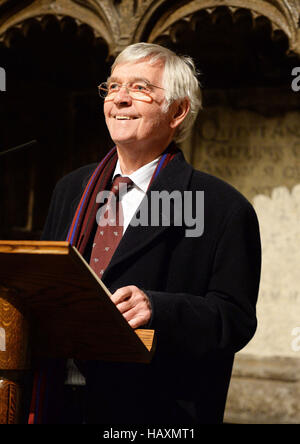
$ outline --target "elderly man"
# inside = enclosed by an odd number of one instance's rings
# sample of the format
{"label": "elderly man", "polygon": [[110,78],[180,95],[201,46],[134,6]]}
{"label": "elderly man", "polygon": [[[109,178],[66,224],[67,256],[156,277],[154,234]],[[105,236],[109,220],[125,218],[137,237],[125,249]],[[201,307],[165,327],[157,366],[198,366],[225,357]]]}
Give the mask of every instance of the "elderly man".
{"label": "elderly man", "polygon": [[[55,189],[43,237],[47,240],[68,240],[75,245],[112,292],[112,300],[132,328],[148,327],[157,330],[157,349],[150,365],[95,362],[77,363],[84,376],[76,380],[84,385],[86,397],[83,412],[72,418],[71,407],[77,405],[75,401],[55,407],[59,422],[150,424],[222,423],[234,356],[252,337],[256,328],[255,306],[257,298],[260,273],[260,240],[257,219],[251,204],[236,190],[221,180],[194,169],[188,164],[175,144],[186,137],[201,105],[200,90],[192,60],[187,57],[180,57],[159,45],[139,43],[128,47],[117,57],[107,81],[99,86],[99,93],[103,97],[106,123],[115,146],[98,165],[85,166],[63,178]],[[117,189],[116,177],[125,183],[125,191],[116,199],[119,223],[107,232],[109,225],[103,224],[104,211],[99,213],[101,191]],[[176,194],[173,204],[158,211],[159,223],[152,223],[153,202],[163,190],[169,196]],[[67,380],[75,394],[76,377],[73,372]],[[143,214],[148,214],[148,223],[137,223]],[[171,212],[167,223],[163,223],[167,212]],[[190,229],[194,220],[195,230]]]}

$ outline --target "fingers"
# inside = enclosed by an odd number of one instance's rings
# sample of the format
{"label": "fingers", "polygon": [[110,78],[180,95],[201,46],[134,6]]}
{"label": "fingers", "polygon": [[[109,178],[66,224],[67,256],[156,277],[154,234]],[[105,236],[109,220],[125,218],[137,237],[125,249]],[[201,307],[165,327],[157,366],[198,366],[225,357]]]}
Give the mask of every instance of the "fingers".
{"label": "fingers", "polygon": [[151,316],[151,311],[147,305],[145,304],[140,304],[135,306],[129,310],[122,313],[124,317],[132,328],[137,328],[147,324],[150,320]]}
{"label": "fingers", "polygon": [[134,286],[125,286],[127,287],[122,287],[117,290],[116,291],[111,297],[111,299],[114,303],[116,305],[120,303],[131,296],[134,290],[138,288]]}
{"label": "fingers", "polygon": [[132,328],[137,328],[144,325],[148,323],[151,317],[151,305],[149,300],[146,294],[136,286],[127,286],[119,289],[112,295],[111,299],[127,321]]}

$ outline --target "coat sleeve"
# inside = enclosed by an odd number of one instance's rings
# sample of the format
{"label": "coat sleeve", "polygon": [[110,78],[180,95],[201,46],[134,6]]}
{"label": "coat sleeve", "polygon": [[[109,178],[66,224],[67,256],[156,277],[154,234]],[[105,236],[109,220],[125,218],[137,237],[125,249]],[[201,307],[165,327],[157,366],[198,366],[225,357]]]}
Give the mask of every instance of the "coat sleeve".
{"label": "coat sleeve", "polygon": [[55,235],[55,215],[57,212],[57,187],[56,187],[53,192],[50,203],[46,220],[41,237],[41,240],[56,240]]}
{"label": "coat sleeve", "polygon": [[261,262],[261,248],[258,222],[255,212],[250,203],[240,206],[229,218],[216,244],[214,255],[212,270],[206,294],[170,293],[145,290],[151,301],[153,309],[153,316],[149,327],[156,330],[158,338],[157,352],[173,354],[190,358],[199,358],[205,353],[217,351],[222,351],[226,353],[235,353],[245,346],[255,333],[256,327],[256,304],[259,286]]}
{"label": "coat sleeve", "polygon": [[53,192],[50,204],[46,221],[43,230],[41,240],[50,240],[65,241],[67,237],[68,231],[82,194],[89,179],[97,164],[92,164],[80,168],[60,179],[56,185]]}
{"label": "coat sleeve", "polygon": [[51,240],[62,241],[66,240],[66,239],[71,218],[71,205],[66,199],[66,195],[63,191],[63,181],[58,182],[54,189],[52,196],[46,220],[41,237],[41,240]]}

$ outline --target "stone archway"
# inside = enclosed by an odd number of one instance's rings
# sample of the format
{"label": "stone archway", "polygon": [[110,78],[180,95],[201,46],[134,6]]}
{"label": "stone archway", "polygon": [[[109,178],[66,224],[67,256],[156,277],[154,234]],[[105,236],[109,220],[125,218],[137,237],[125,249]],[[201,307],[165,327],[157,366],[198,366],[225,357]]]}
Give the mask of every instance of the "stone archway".
{"label": "stone archway", "polygon": [[2,0],[0,3],[0,42],[10,28],[22,28],[24,23],[34,19],[40,21],[46,16],[53,16],[59,21],[67,17],[71,18],[75,22],[77,26],[86,25],[92,30],[95,38],[101,38],[106,42],[109,49],[114,47],[113,33],[117,31],[116,26],[113,25],[112,14],[106,13],[106,8],[101,6],[101,2],[76,0],[50,0],[20,1],[16,4],[8,0]]}
{"label": "stone archway", "polygon": [[10,0],[0,0],[0,38],[10,27],[15,26],[30,18],[39,17],[49,14],[58,17],[70,16],[78,23],[86,24],[92,28],[96,37],[102,37],[107,43],[110,55],[115,56],[126,46],[137,41],[153,41],[163,34],[168,33],[168,29],[181,20],[188,20],[196,13],[202,10],[212,11],[216,8],[222,6],[229,7],[233,13],[239,9],[248,9],[255,20],[258,16],[268,18],[274,30],[280,30],[285,33],[289,41],[289,49],[299,54],[300,50],[299,15],[299,0],[173,0],[50,0],[20,1],[15,4]]}
{"label": "stone archway", "polygon": [[194,15],[202,11],[206,11],[210,14],[221,7],[225,7],[229,9],[233,15],[239,10],[246,10],[252,15],[253,21],[260,17],[265,17],[270,23],[273,31],[281,31],[286,34],[289,42],[289,50],[294,52],[300,55],[300,40],[299,27],[300,9],[297,1],[289,0],[262,1],[250,0],[197,0],[175,1],[171,3],[165,0],[157,0],[155,1],[148,1],[148,7],[141,16],[135,31],[134,37],[135,41],[147,40],[153,42],[161,35],[169,35],[172,27],[177,23],[183,20],[189,22],[194,20]]}

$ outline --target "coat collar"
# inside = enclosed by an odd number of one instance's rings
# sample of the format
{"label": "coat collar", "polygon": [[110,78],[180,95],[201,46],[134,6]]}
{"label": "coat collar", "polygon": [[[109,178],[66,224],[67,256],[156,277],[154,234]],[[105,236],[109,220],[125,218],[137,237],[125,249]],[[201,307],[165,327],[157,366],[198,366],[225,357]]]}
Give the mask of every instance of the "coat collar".
{"label": "coat collar", "polygon": [[[151,215],[151,201],[150,196],[153,191],[165,191],[169,193],[176,191],[182,192],[188,189],[188,185],[194,168],[186,162],[182,152],[180,151],[173,159],[160,173],[156,179],[152,184],[137,211],[138,212],[142,205],[145,205],[145,198],[148,209],[148,215]],[[151,242],[159,235],[166,230],[169,229],[173,221],[171,220],[169,226],[150,226],[140,226],[134,227],[129,225],[124,235],[113,256],[111,261],[104,274],[102,279],[107,279],[112,269],[135,254]]]}

